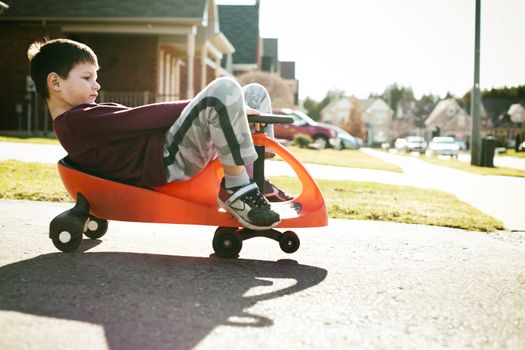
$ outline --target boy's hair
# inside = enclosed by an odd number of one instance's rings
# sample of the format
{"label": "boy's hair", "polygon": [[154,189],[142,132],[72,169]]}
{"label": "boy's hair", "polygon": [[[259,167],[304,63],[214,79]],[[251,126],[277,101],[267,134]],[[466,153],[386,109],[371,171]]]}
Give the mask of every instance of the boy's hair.
{"label": "boy's hair", "polygon": [[31,77],[35,84],[36,90],[46,101],[49,97],[49,92],[47,86],[47,78],[49,74],[53,72],[58,74],[62,79],[67,79],[69,73],[77,63],[89,63],[98,66],[98,62],[97,57],[91,48],[84,44],[68,39],[56,39],[43,42],[35,42],[30,45],[27,53],[31,67]]}

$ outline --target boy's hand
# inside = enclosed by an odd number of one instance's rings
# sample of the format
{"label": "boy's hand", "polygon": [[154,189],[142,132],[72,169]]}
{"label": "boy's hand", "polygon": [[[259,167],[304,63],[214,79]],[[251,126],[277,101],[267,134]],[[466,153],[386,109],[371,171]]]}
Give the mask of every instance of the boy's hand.
{"label": "boy's hand", "polygon": [[[248,106],[249,105],[244,105],[246,114],[248,117],[248,122],[251,115],[259,115],[261,112]],[[262,130],[266,125],[267,124],[259,123],[253,123],[256,131],[258,132]]]}

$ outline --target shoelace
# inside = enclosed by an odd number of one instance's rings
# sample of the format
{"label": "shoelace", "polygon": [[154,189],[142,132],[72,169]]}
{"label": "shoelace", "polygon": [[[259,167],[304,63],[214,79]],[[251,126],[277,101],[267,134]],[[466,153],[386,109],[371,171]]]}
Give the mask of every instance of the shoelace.
{"label": "shoelace", "polygon": [[258,210],[266,209],[270,207],[269,203],[267,201],[262,194],[258,191],[251,191],[246,194],[243,199],[245,199],[252,208]]}

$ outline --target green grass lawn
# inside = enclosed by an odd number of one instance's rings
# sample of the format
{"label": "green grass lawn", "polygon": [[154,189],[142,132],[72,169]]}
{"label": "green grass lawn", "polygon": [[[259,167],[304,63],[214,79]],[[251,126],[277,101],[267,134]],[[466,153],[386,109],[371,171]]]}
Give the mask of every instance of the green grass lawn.
{"label": "green grass lawn", "polygon": [[287,149],[296,157],[304,163],[309,163],[347,167],[368,169],[389,171],[396,172],[402,172],[401,168],[395,165],[386,162],[378,158],[370,156],[359,150],[340,150],[328,149],[320,150],[301,148],[294,146],[287,146]]}
{"label": "green grass lawn", "polygon": [[[404,223],[420,224],[453,227],[469,230],[489,232],[504,228],[502,223],[488,216],[460,201],[454,196],[443,192],[412,187],[338,180],[319,180],[318,183],[327,203],[330,218],[390,221]],[[0,198],[7,199],[19,199],[60,202],[65,201],[71,201],[62,184],[55,164],[45,164],[27,163],[16,161],[2,161],[0,165]],[[296,178],[281,176],[271,178],[272,182],[290,193],[299,194],[301,185]]]}
{"label": "green grass lawn", "polygon": [[480,175],[493,175],[504,176],[525,177],[525,171],[519,169],[515,169],[500,167],[484,167],[474,166],[469,163],[460,161],[455,159],[448,159],[433,157],[420,156],[419,159],[432,163],[437,165],[450,167],[459,170],[466,171]]}
{"label": "green grass lawn", "polygon": [[499,156],[508,157],[525,158],[525,152],[517,152],[513,149],[507,149],[507,152],[505,153],[501,153],[497,155]]}
{"label": "green grass lawn", "polygon": [[42,137],[20,136],[16,136],[0,135],[0,142],[13,142],[26,143],[47,144],[59,144],[59,141],[54,137]]}

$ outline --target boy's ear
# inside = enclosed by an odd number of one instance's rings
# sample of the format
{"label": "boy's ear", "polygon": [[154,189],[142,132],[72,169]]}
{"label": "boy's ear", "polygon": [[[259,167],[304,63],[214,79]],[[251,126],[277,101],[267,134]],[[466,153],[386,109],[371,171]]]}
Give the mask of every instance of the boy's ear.
{"label": "boy's ear", "polygon": [[47,86],[50,91],[60,91],[60,77],[57,73],[53,72],[52,72],[48,74],[47,79]]}

